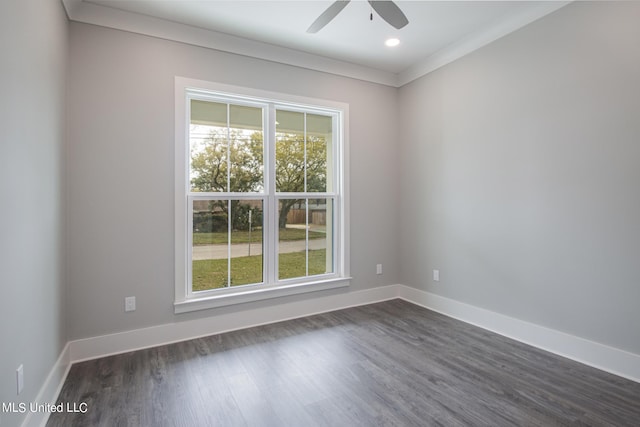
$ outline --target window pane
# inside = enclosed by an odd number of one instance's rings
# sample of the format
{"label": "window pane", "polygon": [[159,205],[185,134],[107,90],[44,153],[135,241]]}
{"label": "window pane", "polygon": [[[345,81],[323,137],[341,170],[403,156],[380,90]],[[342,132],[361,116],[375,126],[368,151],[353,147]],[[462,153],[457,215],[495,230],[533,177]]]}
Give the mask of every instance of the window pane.
{"label": "window pane", "polygon": [[[175,258],[178,271],[184,270],[192,288],[176,287],[177,299],[203,298],[210,295],[199,293],[223,289],[230,294],[241,293],[246,286],[277,285],[280,280],[294,279],[299,283],[316,282],[342,270],[340,240],[334,241],[334,234],[342,229],[336,222],[340,215],[334,211],[341,203],[340,187],[333,182],[340,174],[340,144],[335,141],[340,126],[339,111],[322,107],[317,108],[212,92],[187,90],[188,148],[181,144],[181,149],[187,149],[187,162],[176,165],[176,176],[188,175],[189,185],[178,189],[180,199],[184,195],[190,209],[192,226],[185,237],[179,232],[177,238],[191,242],[189,252]],[[265,133],[268,123],[275,123],[275,129]],[[190,266],[184,266],[184,259],[190,259]],[[177,211],[176,217],[182,221],[183,215]],[[277,253],[263,253],[273,248]],[[185,124],[180,119],[179,130]]]}
{"label": "window pane", "polygon": [[275,171],[276,191],[281,192],[305,192],[305,154],[304,131],[304,113],[276,110],[276,160]]}
{"label": "window pane", "polygon": [[263,121],[262,108],[251,107],[196,100],[191,100],[190,142],[190,180],[192,192],[262,192],[264,187],[263,149]]}
{"label": "window pane", "polygon": [[333,233],[334,213],[333,199],[308,199],[308,206],[309,213],[308,234],[309,242],[308,246],[309,267],[308,276],[316,275],[334,272],[333,261]]}
{"label": "window pane", "polygon": [[222,128],[227,128],[227,104],[193,99],[191,102],[191,125],[201,125]]}
{"label": "window pane", "polygon": [[193,204],[192,264],[192,288],[193,292],[226,287],[228,282],[228,242],[227,201],[218,201],[196,200]]}
{"label": "window pane", "polygon": [[227,143],[227,104],[216,103],[196,100],[191,100],[191,118],[189,131],[190,149],[190,192],[212,192],[227,191],[227,154],[228,150]]}
{"label": "window pane", "polygon": [[333,199],[281,199],[279,205],[279,252],[278,256],[279,280],[329,273],[333,272]]}
{"label": "window pane", "polygon": [[280,280],[285,279],[299,277],[303,277],[307,275],[306,259],[306,201],[303,199],[282,199],[279,204],[278,259],[278,276]]}
{"label": "window pane", "polygon": [[230,261],[231,271],[230,286],[259,283],[263,282],[263,200],[231,200],[231,217],[232,221],[231,242],[231,257]]}
{"label": "window pane", "polygon": [[260,192],[264,189],[263,166],[263,135],[262,108],[230,105],[229,109],[230,117],[230,146],[229,155],[230,159],[229,192]]}
{"label": "window pane", "polygon": [[307,124],[306,128],[307,132],[306,157],[307,165],[307,192],[321,192],[332,191],[330,179],[330,172],[332,139],[332,117],[312,114],[307,114]]}

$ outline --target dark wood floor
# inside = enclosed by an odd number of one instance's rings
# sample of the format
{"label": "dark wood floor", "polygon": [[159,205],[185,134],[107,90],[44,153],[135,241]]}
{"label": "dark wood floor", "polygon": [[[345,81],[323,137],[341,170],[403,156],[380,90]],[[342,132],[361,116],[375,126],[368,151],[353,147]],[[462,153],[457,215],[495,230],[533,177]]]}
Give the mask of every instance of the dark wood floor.
{"label": "dark wood floor", "polygon": [[602,426],[640,426],[640,384],[567,360],[400,300],[381,303],[338,311],[80,363],[73,365],[58,400],[74,404],[87,403],[88,413],[52,413],[48,426],[349,426],[554,426],[577,425]]}

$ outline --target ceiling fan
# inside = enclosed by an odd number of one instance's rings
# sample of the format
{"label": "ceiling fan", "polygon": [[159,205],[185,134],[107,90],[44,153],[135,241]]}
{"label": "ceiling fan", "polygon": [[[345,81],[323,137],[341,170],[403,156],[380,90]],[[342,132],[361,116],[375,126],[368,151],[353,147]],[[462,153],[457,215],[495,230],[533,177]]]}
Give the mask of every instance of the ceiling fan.
{"label": "ceiling fan", "polygon": [[[408,24],[408,20],[404,14],[394,2],[389,0],[368,0],[368,2],[381,18],[398,30]],[[308,33],[316,33],[325,26],[339,14],[351,0],[337,0],[326,9],[311,25],[307,30]],[[373,18],[373,14],[371,14],[371,19]]]}

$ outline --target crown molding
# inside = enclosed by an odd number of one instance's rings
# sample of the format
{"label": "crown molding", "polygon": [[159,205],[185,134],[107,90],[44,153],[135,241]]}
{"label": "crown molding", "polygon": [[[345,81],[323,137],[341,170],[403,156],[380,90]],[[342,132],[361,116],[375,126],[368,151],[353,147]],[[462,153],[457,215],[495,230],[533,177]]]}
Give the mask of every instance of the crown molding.
{"label": "crown molding", "polygon": [[536,6],[486,29],[476,32],[461,40],[440,50],[398,74],[304,52],[179,23],[99,5],[80,0],[62,0],[69,20],[101,26],[226,52],[299,67],[394,87],[400,87],[429,73],[567,5],[573,1],[549,1],[541,2]]}
{"label": "crown molding", "polygon": [[466,37],[446,47],[411,66],[398,75],[397,87],[400,87],[434,71],[439,68],[452,62],[541,18],[573,2],[573,1],[551,1],[541,2],[534,7],[500,22],[495,25],[473,33]]}
{"label": "crown molding", "polygon": [[351,63],[235,36],[165,20],[145,15],[125,11],[86,2],[82,0],[62,0],[70,20],[169,40],[255,58],[348,77],[394,87],[397,87],[397,77],[395,73],[387,72]]}

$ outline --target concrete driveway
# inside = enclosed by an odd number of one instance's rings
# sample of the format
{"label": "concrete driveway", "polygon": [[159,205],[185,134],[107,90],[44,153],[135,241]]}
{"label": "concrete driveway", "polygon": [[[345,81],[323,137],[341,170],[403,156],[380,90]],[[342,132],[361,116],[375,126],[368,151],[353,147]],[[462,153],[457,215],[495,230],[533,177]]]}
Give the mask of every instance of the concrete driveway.
{"label": "concrete driveway", "polygon": [[[228,257],[228,245],[224,244],[214,244],[212,245],[204,245],[194,246],[192,250],[192,260],[225,259]],[[240,244],[231,244],[231,258],[247,256],[262,255],[262,243],[252,243],[250,246],[247,242]],[[287,241],[279,242],[279,253],[287,253],[305,251],[305,240],[299,240],[297,241]],[[309,250],[326,249],[326,239],[321,238],[319,239],[313,239],[309,240]]]}

